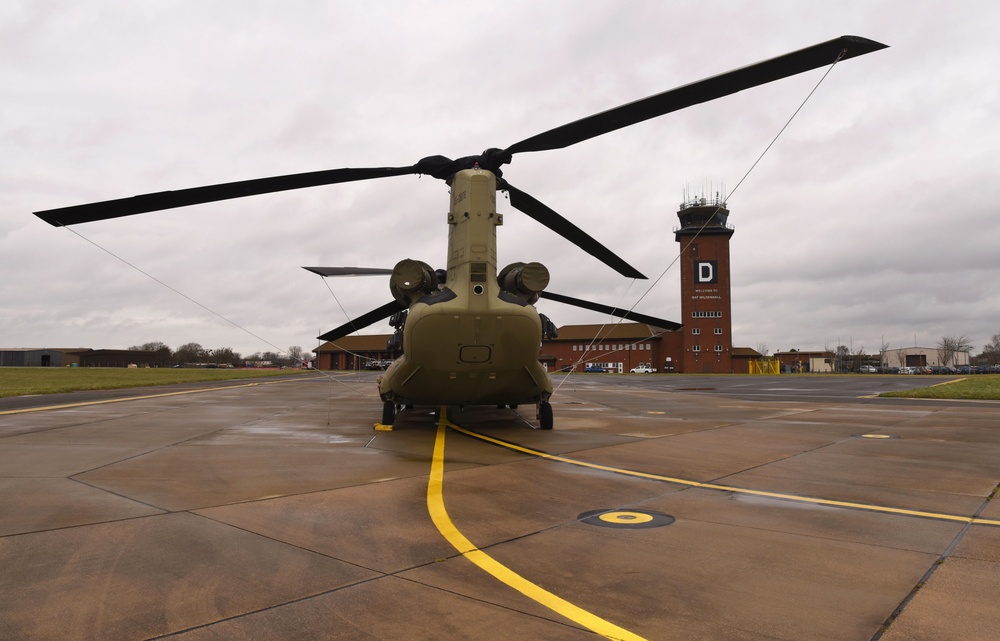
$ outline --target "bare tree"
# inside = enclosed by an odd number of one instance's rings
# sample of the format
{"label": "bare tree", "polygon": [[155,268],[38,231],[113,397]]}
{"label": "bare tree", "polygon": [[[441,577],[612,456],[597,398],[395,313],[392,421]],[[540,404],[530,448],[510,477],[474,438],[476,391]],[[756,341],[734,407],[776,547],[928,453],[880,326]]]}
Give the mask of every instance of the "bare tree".
{"label": "bare tree", "polygon": [[1000,334],[994,334],[990,343],[984,346],[982,355],[986,360],[989,365],[994,366],[1000,364]]}
{"label": "bare tree", "polygon": [[856,373],[860,371],[860,368],[865,358],[865,354],[863,345],[854,351],[851,355],[851,371]]}
{"label": "bare tree", "polygon": [[939,361],[941,365],[949,365],[955,358],[956,354],[963,352],[968,352],[972,347],[971,342],[967,335],[951,336],[942,337],[938,344],[938,351]]}

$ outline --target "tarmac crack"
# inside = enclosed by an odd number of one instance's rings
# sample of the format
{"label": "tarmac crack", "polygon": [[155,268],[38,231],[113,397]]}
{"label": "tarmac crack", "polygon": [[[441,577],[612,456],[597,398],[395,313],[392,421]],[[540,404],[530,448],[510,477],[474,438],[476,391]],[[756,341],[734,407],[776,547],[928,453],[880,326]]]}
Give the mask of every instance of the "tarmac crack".
{"label": "tarmac crack", "polygon": [[[906,596],[883,623],[875,634],[871,637],[870,641],[879,641],[892,625],[903,613],[922,588],[928,583],[934,574],[951,556],[954,551],[974,524],[973,521],[965,524],[939,558],[934,562]],[[994,498],[1000,494],[1000,481],[974,514],[973,518],[979,518]]]}

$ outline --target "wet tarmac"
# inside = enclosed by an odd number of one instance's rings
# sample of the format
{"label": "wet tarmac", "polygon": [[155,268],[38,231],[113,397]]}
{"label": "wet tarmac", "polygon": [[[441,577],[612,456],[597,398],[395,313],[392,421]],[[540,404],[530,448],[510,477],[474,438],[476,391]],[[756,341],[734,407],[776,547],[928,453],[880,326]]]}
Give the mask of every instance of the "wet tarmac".
{"label": "wet tarmac", "polygon": [[983,640],[1000,638],[1000,501],[993,500],[1000,482],[1000,403],[870,399],[879,389],[927,384],[909,377],[707,377],[603,375],[556,377],[555,430],[535,430],[534,408],[416,408],[402,412],[391,432],[373,430],[382,410],[371,374],[67,395],[0,400],[0,639],[170,639],[179,641],[237,639],[640,639]]}

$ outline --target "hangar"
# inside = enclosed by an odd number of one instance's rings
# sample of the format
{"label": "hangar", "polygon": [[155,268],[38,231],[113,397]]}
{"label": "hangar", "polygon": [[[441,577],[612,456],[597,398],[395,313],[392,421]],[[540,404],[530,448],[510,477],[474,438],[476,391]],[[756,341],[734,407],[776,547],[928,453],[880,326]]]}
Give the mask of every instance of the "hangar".
{"label": "hangar", "polygon": [[96,350],[88,348],[61,348],[57,349],[31,348],[0,348],[0,366],[9,367],[17,366],[24,367],[67,367],[71,366],[92,367],[126,367],[130,366],[149,367],[167,367],[171,365],[169,358],[158,352],[152,352],[132,350]]}
{"label": "hangar", "polygon": [[60,367],[80,362],[75,353],[83,350],[48,349],[44,348],[0,348],[0,366],[5,367],[19,366],[24,367]]}

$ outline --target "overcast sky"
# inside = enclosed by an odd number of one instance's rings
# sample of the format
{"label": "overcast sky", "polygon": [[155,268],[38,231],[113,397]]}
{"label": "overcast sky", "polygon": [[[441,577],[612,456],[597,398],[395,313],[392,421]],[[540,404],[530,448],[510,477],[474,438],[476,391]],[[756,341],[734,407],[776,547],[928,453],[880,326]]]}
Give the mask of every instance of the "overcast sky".
{"label": "overcast sky", "polygon": [[[629,308],[663,274],[636,310],[681,322],[675,227],[683,196],[730,192],[734,344],[782,349],[934,347],[943,336],[968,335],[977,353],[1000,329],[1000,181],[996,178],[1000,147],[1000,6],[994,1],[687,2],[595,1],[432,2],[262,1],[168,2],[4,0],[0,16],[0,347],[124,348],[150,341],[252,352],[316,347],[315,335],[346,322],[337,300],[355,317],[391,300],[383,277],[330,279],[330,288],[300,265],[391,266],[404,257],[445,265],[447,187],[436,179],[412,176],[286,192],[55,229],[31,212],[144,193],[338,167],[403,166],[435,153],[457,158],[500,146],[626,102],[849,33],[883,42],[891,48],[838,64],[743,183],[742,178],[826,72],[824,68],[669,115],[560,150],[517,155],[504,176],[581,227],[651,278],[633,283],[501,201],[498,262],[542,261],[552,272],[551,291]],[[558,325],[604,322],[599,314],[544,301],[538,307]],[[389,332],[378,324],[365,333]]]}

